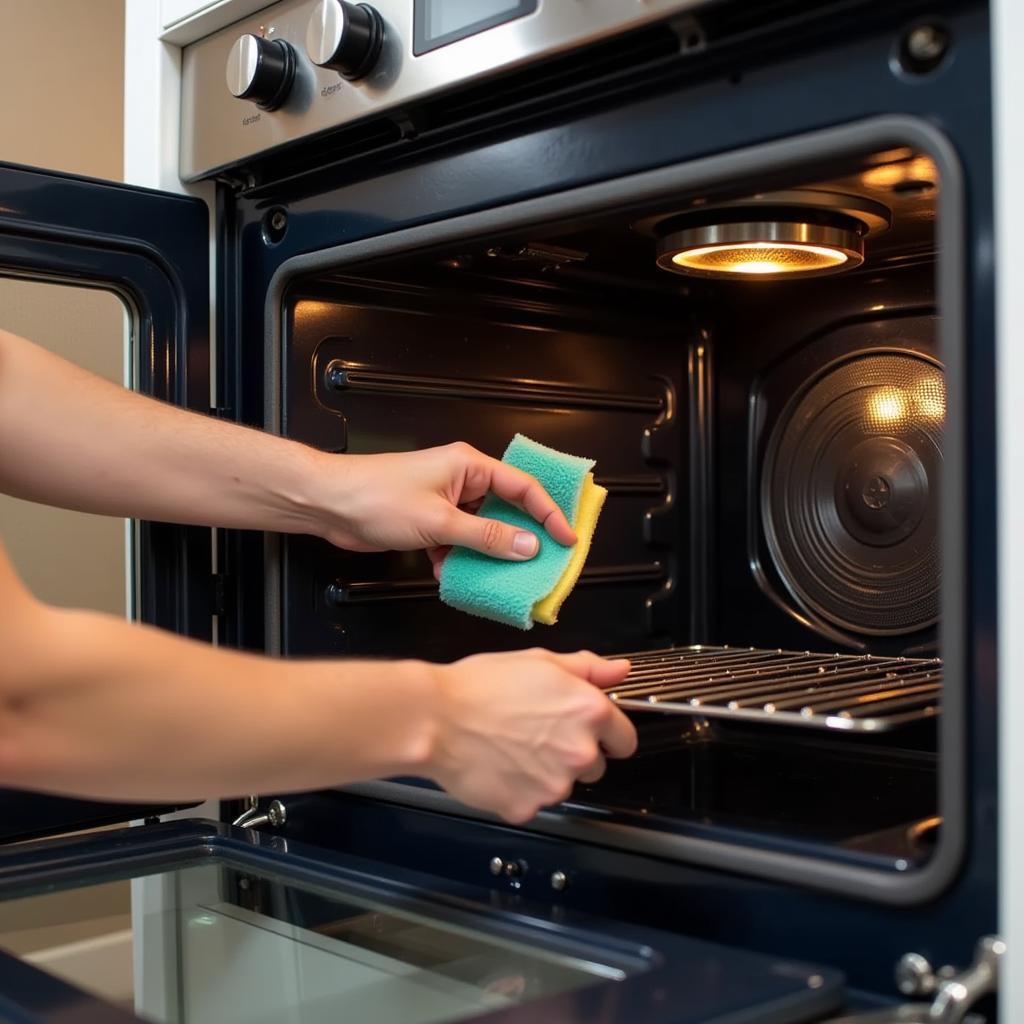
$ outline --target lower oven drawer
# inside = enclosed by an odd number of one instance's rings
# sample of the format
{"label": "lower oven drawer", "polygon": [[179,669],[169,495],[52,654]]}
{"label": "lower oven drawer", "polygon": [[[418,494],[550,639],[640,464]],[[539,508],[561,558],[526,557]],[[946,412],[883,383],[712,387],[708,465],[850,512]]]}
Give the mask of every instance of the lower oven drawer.
{"label": "lower oven drawer", "polygon": [[[146,1020],[170,1024],[357,1021],[378,1024],[441,1024],[448,1021],[555,1022],[599,1021],[603,1024],[701,1024],[754,1021],[781,1024],[827,1019],[842,1003],[843,981],[837,972],[554,909],[529,906],[515,892],[506,896],[256,833],[205,822],[178,822],[16,847],[0,855],[0,920],[33,919],[32,909],[65,893],[117,879],[133,878],[134,978],[130,991],[98,994],[99,978],[49,965],[45,970],[11,954],[0,954],[0,1018],[21,1022]],[[117,953],[131,961],[132,947],[122,942]]]}

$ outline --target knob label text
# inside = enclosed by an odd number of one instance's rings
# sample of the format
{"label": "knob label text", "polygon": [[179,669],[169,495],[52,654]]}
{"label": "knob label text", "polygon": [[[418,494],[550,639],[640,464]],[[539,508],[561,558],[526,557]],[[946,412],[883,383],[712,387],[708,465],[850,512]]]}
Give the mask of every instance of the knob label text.
{"label": "knob label text", "polygon": [[323,87],[320,93],[323,98],[326,98],[340,91],[345,83],[339,82],[337,83]]}
{"label": "knob label text", "polygon": [[260,112],[255,114],[242,118],[241,122],[242,126],[249,126],[258,122],[261,120],[261,116]]}

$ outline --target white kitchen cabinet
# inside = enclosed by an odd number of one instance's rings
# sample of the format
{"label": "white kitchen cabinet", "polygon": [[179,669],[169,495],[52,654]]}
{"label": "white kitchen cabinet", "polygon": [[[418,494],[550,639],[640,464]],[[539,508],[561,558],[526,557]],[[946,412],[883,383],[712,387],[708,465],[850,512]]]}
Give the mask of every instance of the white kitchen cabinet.
{"label": "white kitchen cabinet", "polygon": [[217,30],[268,5],[268,0],[160,0],[160,22],[163,38],[180,46]]}

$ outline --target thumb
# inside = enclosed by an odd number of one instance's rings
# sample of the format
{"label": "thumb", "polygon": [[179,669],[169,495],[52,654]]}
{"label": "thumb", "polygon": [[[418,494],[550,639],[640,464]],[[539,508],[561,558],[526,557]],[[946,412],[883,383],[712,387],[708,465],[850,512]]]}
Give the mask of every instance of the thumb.
{"label": "thumb", "polygon": [[534,557],[539,551],[539,538],[532,532],[514,527],[501,521],[470,514],[459,510],[455,510],[446,525],[444,535],[438,538],[440,543],[467,547],[496,558],[517,561],[523,561]]}

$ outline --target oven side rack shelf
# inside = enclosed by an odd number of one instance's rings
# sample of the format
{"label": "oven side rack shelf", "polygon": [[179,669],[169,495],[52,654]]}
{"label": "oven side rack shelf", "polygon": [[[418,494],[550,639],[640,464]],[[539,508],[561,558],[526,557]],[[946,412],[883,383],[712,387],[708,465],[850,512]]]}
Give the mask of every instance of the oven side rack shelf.
{"label": "oven side rack shelf", "polygon": [[608,696],[622,709],[702,717],[774,723],[849,732],[877,733],[936,716],[940,712],[943,666],[940,658],[928,659],[837,654],[697,645],[629,653],[632,671]]}

